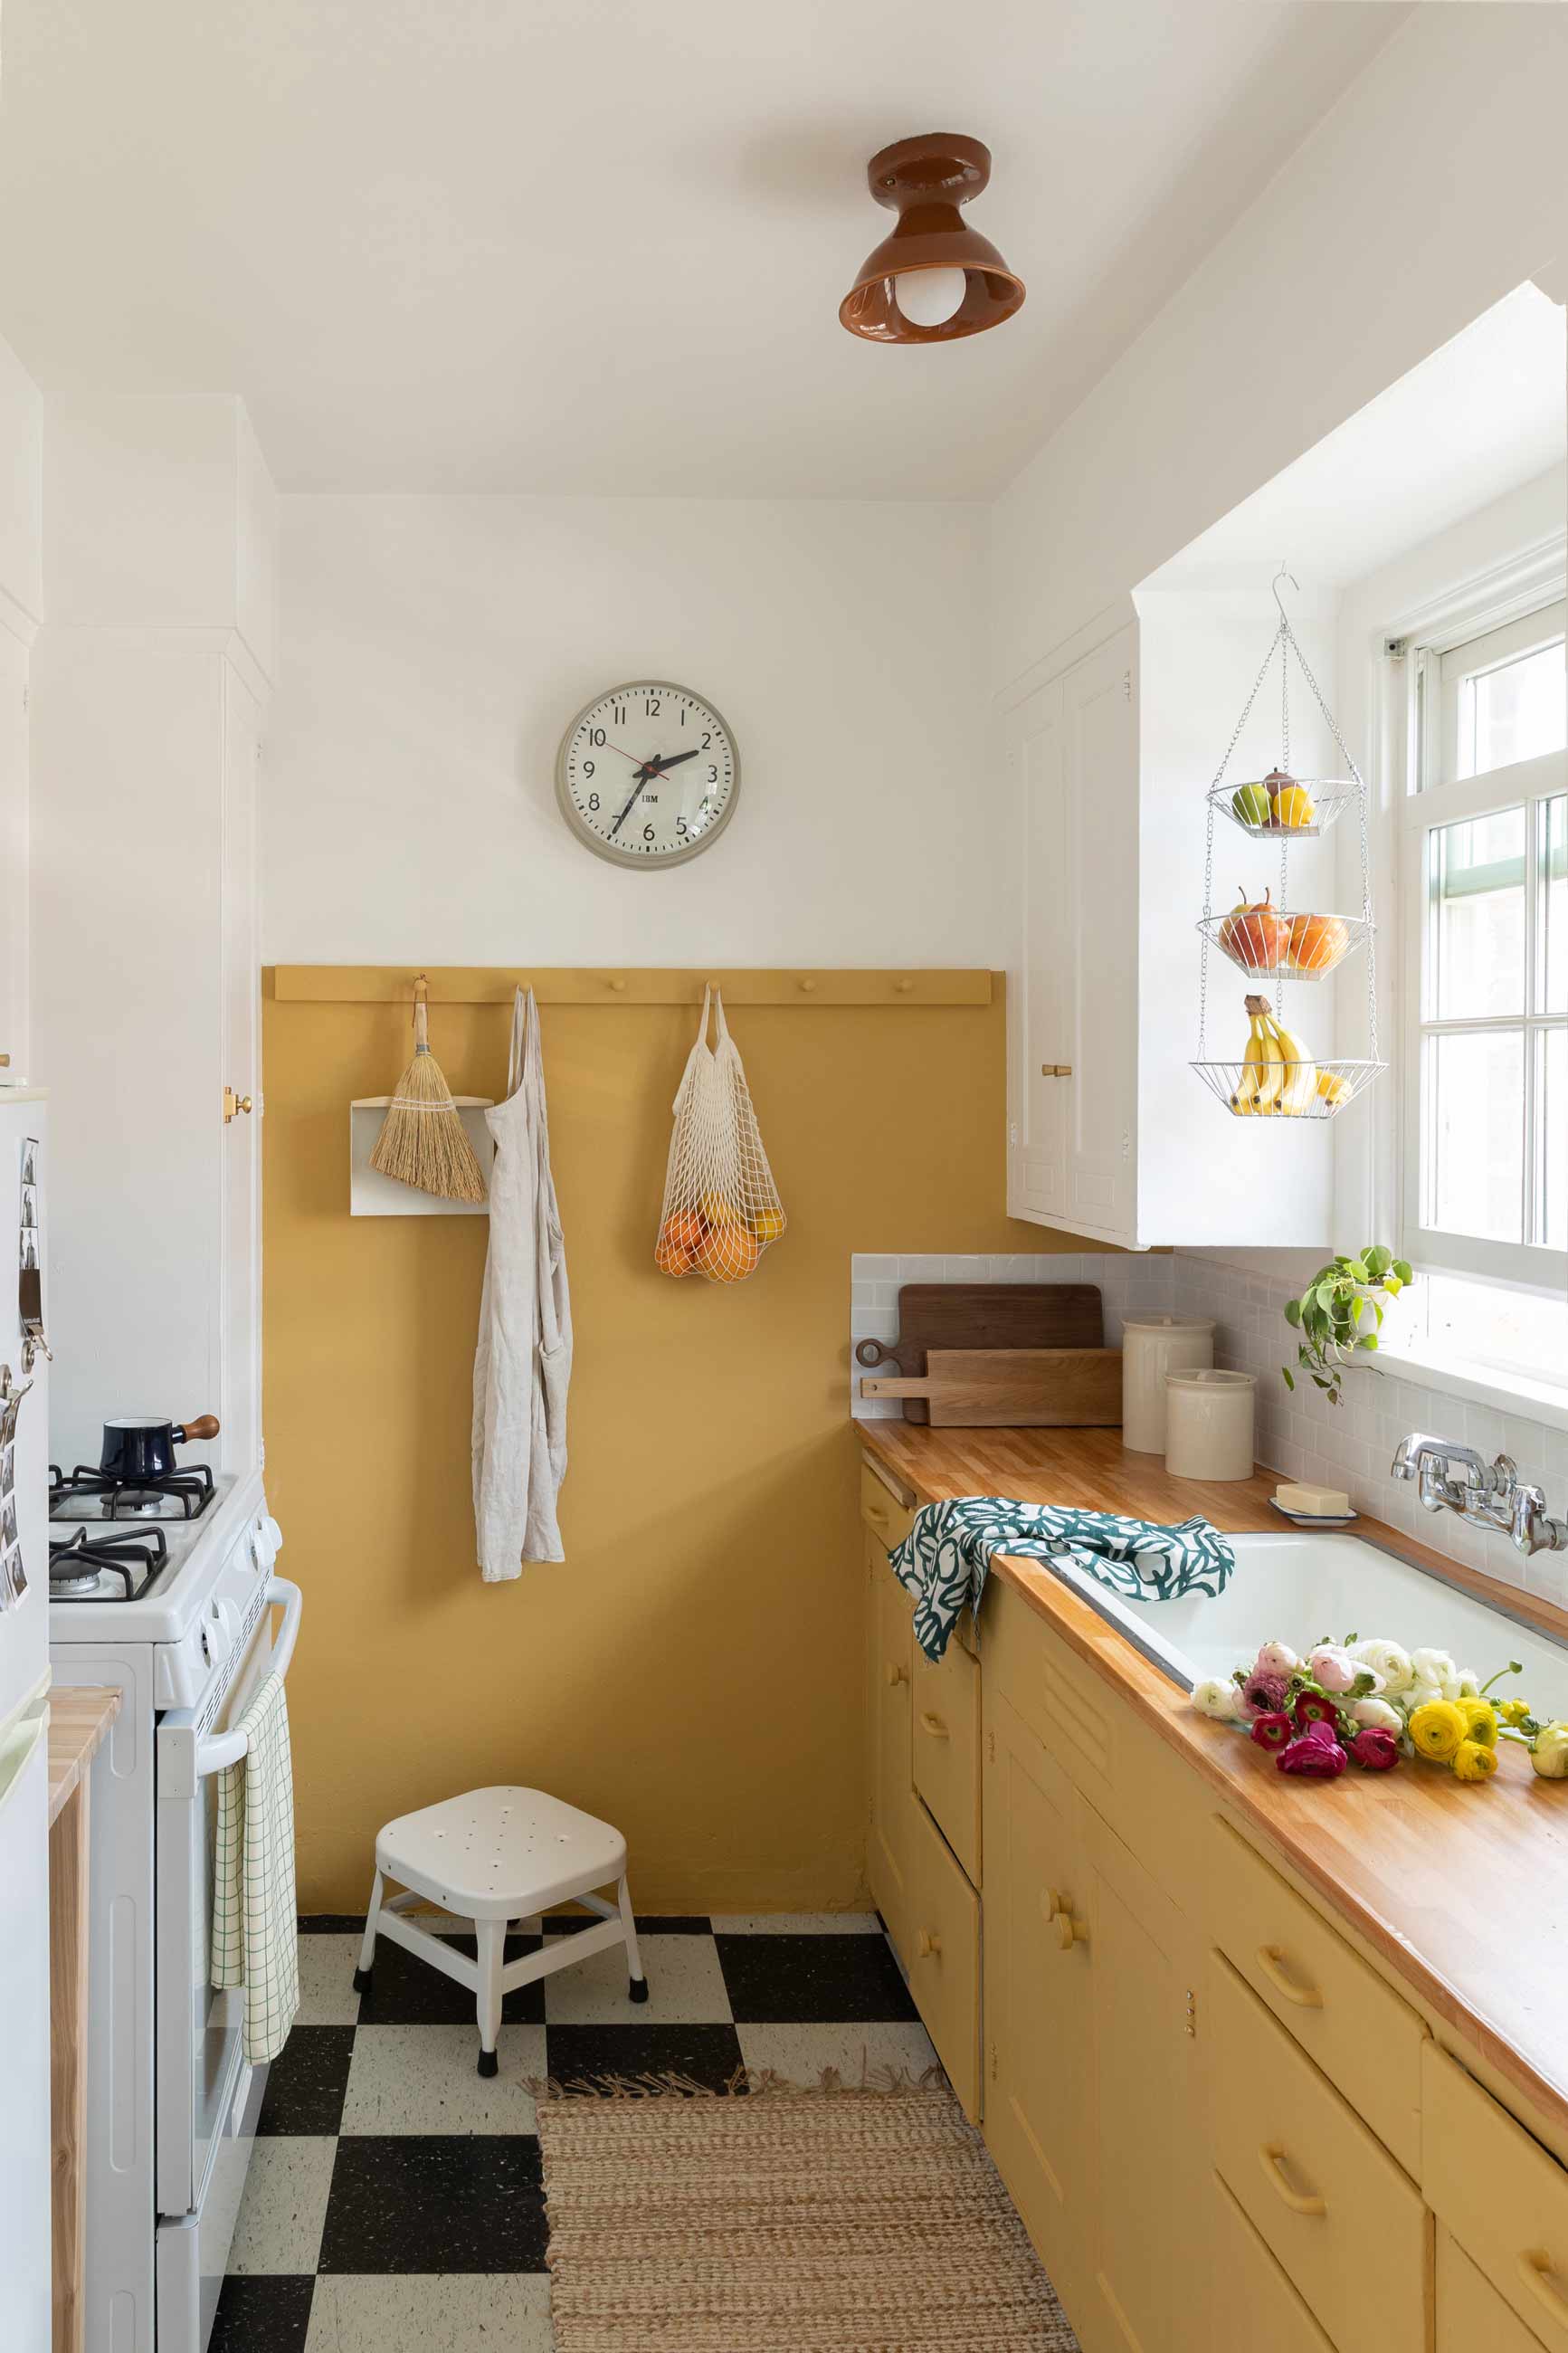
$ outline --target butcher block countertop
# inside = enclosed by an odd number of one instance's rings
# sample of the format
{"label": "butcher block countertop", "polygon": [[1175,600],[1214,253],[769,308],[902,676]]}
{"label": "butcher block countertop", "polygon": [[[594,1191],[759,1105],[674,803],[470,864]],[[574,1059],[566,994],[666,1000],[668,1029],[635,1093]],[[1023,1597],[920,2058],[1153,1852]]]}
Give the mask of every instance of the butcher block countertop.
{"label": "butcher block countertop", "polygon": [[[1568,2143],[1568,2016],[1563,1958],[1568,1938],[1568,1783],[1539,1780],[1521,1746],[1504,1741],[1498,1773],[1484,1788],[1459,1784],[1450,1773],[1405,1760],[1389,1774],[1347,1773],[1330,1784],[1280,1776],[1268,1757],[1232,1730],[1196,1715],[1180,1692],[1047,1569],[1026,1560],[1000,1559],[993,1566],[1082,1660],[1113,1684],[1132,1708],[1411,1986],[1419,2000],[1541,2111],[1557,2143]],[[1201,1513],[1225,1532],[1289,1532],[1268,1502],[1279,1475],[1258,1468],[1250,1481],[1212,1484],[1171,1478],[1158,1457],[1126,1452],[1117,1430],[968,1430],[877,1420],[854,1424],[861,1446],[916,1503],[977,1494],[1112,1511],[1172,1523]],[[1349,1530],[1568,1641],[1568,1614],[1482,1577],[1364,1514]],[[1280,1639],[1298,1641],[1323,1630],[1280,1627]],[[1378,1628],[1392,1638],[1420,1639],[1426,1629]]]}

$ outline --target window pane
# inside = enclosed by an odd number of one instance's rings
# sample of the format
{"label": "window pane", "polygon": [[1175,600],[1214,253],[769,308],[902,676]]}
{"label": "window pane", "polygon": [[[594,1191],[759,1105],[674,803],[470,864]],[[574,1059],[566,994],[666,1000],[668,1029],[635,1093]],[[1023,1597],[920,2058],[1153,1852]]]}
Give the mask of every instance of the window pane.
{"label": "window pane", "polygon": [[1559,796],[1540,805],[1538,850],[1541,899],[1539,1011],[1568,1013],[1568,796]]}
{"label": "window pane", "polygon": [[1537,1127],[1536,1240],[1555,1250],[1568,1249],[1568,1029],[1556,1028],[1539,1033]]}
{"label": "window pane", "polygon": [[1437,1036],[1428,1045],[1431,1223],[1441,1230],[1512,1242],[1522,1241],[1523,1106],[1523,1036],[1520,1030]]}
{"label": "window pane", "polygon": [[1562,748],[1568,738],[1568,687],[1563,639],[1468,680],[1461,710],[1461,773],[1473,776]]}
{"label": "window pane", "polygon": [[1520,1013],[1524,1009],[1525,811],[1519,807],[1433,830],[1429,838],[1429,878],[1434,916],[1434,966],[1428,987],[1433,1018],[1459,1019]]}

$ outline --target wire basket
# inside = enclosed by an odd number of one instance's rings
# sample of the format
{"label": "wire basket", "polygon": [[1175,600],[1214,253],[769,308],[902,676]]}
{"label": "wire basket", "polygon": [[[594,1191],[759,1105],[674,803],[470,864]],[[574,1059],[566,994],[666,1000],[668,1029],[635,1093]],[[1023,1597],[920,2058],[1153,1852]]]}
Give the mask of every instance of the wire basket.
{"label": "wire basket", "polygon": [[1368,918],[1313,913],[1292,914],[1264,903],[1200,919],[1196,928],[1238,968],[1252,975],[1314,980],[1333,972],[1353,950],[1363,944],[1373,926]]}
{"label": "wire basket", "polygon": [[1275,792],[1266,779],[1234,786],[1222,784],[1211,788],[1206,797],[1212,807],[1225,815],[1251,839],[1276,841],[1316,839],[1328,831],[1344,809],[1359,802],[1359,787],[1352,780],[1337,778],[1297,778]]}
{"label": "wire basket", "polygon": [[1321,1061],[1250,1064],[1238,1060],[1197,1060],[1191,1065],[1218,1101],[1237,1117],[1322,1121],[1333,1118],[1370,1085],[1386,1066],[1382,1060],[1331,1058]]}

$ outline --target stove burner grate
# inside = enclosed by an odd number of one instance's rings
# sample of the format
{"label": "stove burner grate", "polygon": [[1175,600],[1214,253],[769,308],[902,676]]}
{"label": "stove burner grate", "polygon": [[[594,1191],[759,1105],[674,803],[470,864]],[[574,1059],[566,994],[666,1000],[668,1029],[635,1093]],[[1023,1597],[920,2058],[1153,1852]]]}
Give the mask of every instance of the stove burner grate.
{"label": "stove burner grate", "polygon": [[[214,1500],[216,1490],[211,1470],[202,1463],[153,1481],[127,1482],[87,1466],[77,1465],[68,1477],[58,1465],[50,1464],[49,1511],[52,1518],[62,1504],[74,1499],[100,1499],[100,1516],[107,1521],[138,1521],[161,1517],[198,1518]],[[159,1508],[166,1501],[179,1504],[178,1512],[165,1513]]]}
{"label": "stove burner grate", "polygon": [[[90,1538],[84,1525],[67,1541],[51,1539],[49,1550],[50,1599],[65,1601],[88,1599],[131,1600],[137,1591],[135,1571],[144,1570],[143,1588],[167,1560],[167,1547],[162,1530],[153,1526],[132,1535]],[[119,1576],[124,1588],[120,1593],[100,1593],[97,1589],[102,1576]]]}

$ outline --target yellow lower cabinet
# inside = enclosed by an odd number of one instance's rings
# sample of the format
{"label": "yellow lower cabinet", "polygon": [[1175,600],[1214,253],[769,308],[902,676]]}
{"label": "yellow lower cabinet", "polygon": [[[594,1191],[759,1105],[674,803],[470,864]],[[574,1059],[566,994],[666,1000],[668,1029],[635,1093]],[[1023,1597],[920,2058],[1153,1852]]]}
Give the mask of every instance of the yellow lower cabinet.
{"label": "yellow lower cabinet", "polygon": [[[1205,2216],[1195,2022],[1201,1947],[1196,1933],[1133,1855],[1105,1824],[1086,1810],[1084,1834],[1092,1866],[1086,1921],[1059,1915],[1060,1968],[1087,1968],[1091,2001],[1095,2143],[1094,2284],[1108,2327],[1092,2330],[1089,2313],[1076,2322],[1084,2341],[1149,2353],[1199,2341],[1205,2263],[1198,2251]],[[1069,1928],[1076,1949],[1066,1950]]]}
{"label": "yellow lower cabinet", "polygon": [[1496,2291],[1552,2353],[1568,2353],[1568,2173],[1469,2075],[1434,2042],[1423,2053],[1423,2185],[1427,2201]]}
{"label": "yellow lower cabinet", "polygon": [[1436,2227],[1436,2353],[1540,2353],[1541,2340],[1531,2334],[1443,2225]]}
{"label": "yellow lower cabinet", "polygon": [[[1207,2225],[1202,2247],[1208,2274],[1207,2327],[1192,2326],[1172,2331],[1172,2343],[1207,2344],[1217,2353],[1233,2346],[1241,2353],[1250,2338],[1268,2348],[1268,2353],[1331,2353],[1331,2343],[1218,2174],[1208,2176]],[[1484,2340],[1452,2348],[1454,2353],[1483,2353]]]}
{"label": "yellow lower cabinet", "polygon": [[1202,2028],[1210,2082],[1215,2162],[1226,2183],[1328,2336],[1347,2353],[1364,2346],[1384,2353],[1426,2353],[1430,2341],[1431,2287],[1430,2219],[1415,2187],[1348,2105],[1306,2058],[1221,1954],[1210,1954]]}
{"label": "yellow lower cabinet", "polygon": [[905,1957],[911,1993],[956,2095],[972,2123],[980,2119],[980,1901],[919,1799],[910,1796],[909,1941]]}
{"label": "yellow lower cabinet", "polygon": [[973,1883],[980,1884],[982,1840],[980,1755],[981,1669],[977,1659],[955,1639],[949,1641],[941,1662],[933,1662],[915,1647],[912,1697],[914,1785]]}
{"label": "yellow lower cabinet", "polygon": [[1087,1945],[1073,1934],[1074,1923],[1086,1926],[1089,1875],[1077,1831],[1077,1796],[1062,1769],[1006,1700],[987,1683],[984,1689],[984,1841],[985,1853],[984,1987],[985,2056],[984,2133],[998,2168],[1074,2324],[1089,2306],[1095,2129],[1091,2062],[1092,1997]]}
{"label": "yellow lower cabinet", "polygon": [[888,1567],[887,1556],[876,1536],[868,1535],[865,1546],[868,1588],[868,1710],[870,1804],[867,1864],[872,1894],[896,1947],[908,1967],[910,1838],[911,1817],[911,1684],[914,1649],[910,1599]]}

